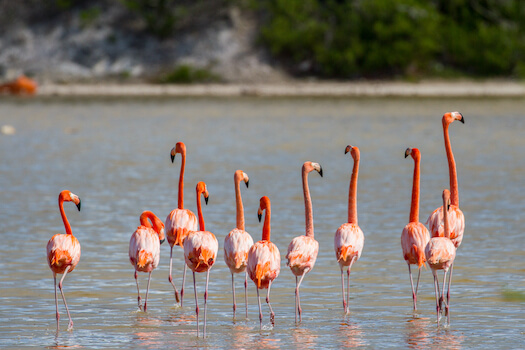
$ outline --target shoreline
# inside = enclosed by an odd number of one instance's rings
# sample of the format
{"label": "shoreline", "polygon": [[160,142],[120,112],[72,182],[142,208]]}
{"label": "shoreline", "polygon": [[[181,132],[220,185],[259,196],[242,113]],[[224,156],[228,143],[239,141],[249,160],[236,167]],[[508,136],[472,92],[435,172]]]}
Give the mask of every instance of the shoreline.
{"label": "shoreline", "polygon": [[106,84],[44,84],[39,87],[35,96],[40,97],[238,97],[243,96],[266,97],[474,97],[525,97],[525,82],[504,81],[429,81],[413,83],[403,82],[350,82],[346,83],[330,82],[294,82],[263,84],[201,84],[179,85],[143,84],[118,84],[114,83]]}

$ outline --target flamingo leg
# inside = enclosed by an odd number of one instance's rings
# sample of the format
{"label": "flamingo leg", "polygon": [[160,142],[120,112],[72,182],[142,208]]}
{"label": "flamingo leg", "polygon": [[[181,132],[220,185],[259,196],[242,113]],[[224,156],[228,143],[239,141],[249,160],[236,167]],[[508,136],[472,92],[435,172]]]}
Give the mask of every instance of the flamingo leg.
{"label": "flamingo leg", "polygon": [[194,291],[195,299],[196,310],[197,320],[197,337],[199,337],[199,310],[197,292],[196,287],[195,276],[195,272],[193,272]]}
{"label": "flamingo leg", "polygon": [[417,298],[418,289],[420,278],[421,272],[421,268],[418,268],[418,277],[416,287],[415,293],[416,295],[416,300]]}
{"label": "flamingo leg", "polygon": [[436,303],[437,319],[437,323],[439,327],[440,310],[439,291],[438,281],[437,277],[436,272],[437,271],[433,270],[432,271],[434,279],[434,283],[436,299]]}
{"label": "flamingo leg", "polygon": [[183,305],[184,290],[186,275],[187,267],[186,263],[184,263],[183,276],[182,286],[180,296],[180,298],[181,308]]}
{"label": "flamingo leg", "polygon": [[[297,307],[297,311],[295,311],[299,313],[299,319],[301,323],[302,321],[302,311],[300,303],[300,299],[299,288],[301,284],[304,277],[309,270],[307,269],[306,269],[300,279],[299,282],[296,287],[296,297],[298,306]],[[297,321],[297,314],[296,316],[296,323]],[[297,281],[297,276],[296,278],[296,283]]]}
{"label": "flamingo leg", "polygon": [[208,293],[208,289],[209,273],[210,269],[207,270],[206,279],[206,284],[204,296],[204,323],[203,338],[206,338],[206,329],[207,311],[207,305]]}
{"label": "flamingo leg", "polygon": [[407,260],[407,262],[409,273],[410,281],[412,290],[413,304],[414,311],[418,310],[417,309],[417,305],[416,307],[417,302],[417,298],[416,293],[414,287],[412,275],[411,271],[410,262],[409,264]]}
{"label": "flamingo leg", "polygon": [[150,270],[149,275],[147,287],[147,290],[145,299],[144,308],[144,312],[148,311],[147,310],[147,303],[149,291],[151,277],[151,273],[152,273]]}
{"label": "flamingo leg", "polygon": [[60,317],[58,309],[58,304],[57,291],[56,274],[57,273],[53,272],[54,283],[55,295],[56,313],[57,329],[57,333],[59,329],[59,321]]}
{"label": "flamingo leg", "polygon": [[138,274],[136,270],[135,269],[134,277],[136,281],[138,295],[137,299],[138,305],[139,310],[141,311],[143,310],[141,302],[141,298],[139,289],[138,278]]}
{"label": "flamingo leg", "polygon": [[269,295],[270,297],[270,291],[272,283],[273,282],[269,282],[269,284],[267,294],[266,301],[269,307],[270,311],[270,320],[272,324],[273,325],[274,325],[274,321],[275,315],[271,306],[270,301]]}
{"label": "flamingo leg", "polygon": [[171,246],[170,249],[170,255],[169,274],[169,281],[174,289],[175,297],[177,304],[179,301],[179,294],[177,289],[173,282],[172,275],[172,262],[173,246]]}
{"label": "flamingo leg", "polygon": [[356,258],[356,256],[354,256],[351,261],[347,271],[347,299],[347,314],[349,311],[349,304],[350,280],[349,276],[350,277],[351,268]]}
{"label": "flamingo leg", "polygon": [[449,309],[448,308],[448,305],[446,301],[444,299],[445,295],[444,293],[445,289],[445,285],[447,273],[446,269],[444,272],[444,273],[442,289],[440,301],[440,303],[443,302],[445,303],[445,310]]}
{"label": "flamingo leg", "polygon": [[246,314],[246,318],[248,318],[248,304],[247,289],[247,285],[248,285],[247,281],[248,273],[246,269],[245,272],[245,279],[244,283],[245,291],[245,304]]}
{"label": "flamingo leg", "polygon": [[257,292],[257,296],[259,309],[259,313],[260,327],[262,330],[262,311],[260,299],[259,292],[259,288],[256,288]]}
{"label": "flamingo leg", "polygon": [[233,300],[233,316],[235,319],[236,307],[236,303],[235,290],[234,279],[234,275],[233,273],[231,274],[232,278],[232,284]]}
{"label": "flamingo leg", "polygon": [[446,311],[447,321],[450,325],[449,305],[450,301],[450,289],[452,277],[453,267],[454,266],[452,263],[450,270],[449,278],[448,282],[447,295],[447,306]]}
{"label": "flamingo leg", "polygon": [[68,330],[72,330],[73,328],[73,321],[72,321],[68,307],[62,287],[63,281],[65,278],[70,268],[70,266],[68,266],[65,270],[63,275],[59,283],[59,287],[66,309],[69,320]]}
{"label": "flamingo leg", "polygon": [[345,298],[344,278],[344,275],[342,265],[341,268],[341,278],[342,292],[342,296],[343,306],[345,314],[346,314],[347,310],[347,306]]}
{"label": "flamingo leg", "polygon": [[296,281],[295,296],[295,323],[297,323],[298,304],[298,278],[299,277],[295,276]]}

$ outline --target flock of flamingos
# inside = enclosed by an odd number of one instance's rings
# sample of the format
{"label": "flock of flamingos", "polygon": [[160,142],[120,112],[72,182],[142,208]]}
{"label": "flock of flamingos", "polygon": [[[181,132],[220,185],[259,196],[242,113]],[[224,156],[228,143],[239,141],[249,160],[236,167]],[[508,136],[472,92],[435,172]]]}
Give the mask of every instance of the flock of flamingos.
{"label": "flock of flamingos", "polygon": [[[170,248],[169,282],[173,285],[176,302],[183,303],[186,272],[188,266],[193,273],[197,322],[197,336],[199,336],[199,309],[195,281],[195,273],[206,272],[206,286],[204,296],[204,324],[203,333],[205,338],[209,272],[217,257],[218,241],[214,234],[206,230],[202,211],[201,196],[208,202],[208,192],[205,182],[199,182],[196,187],[198,217],[184,206],[183,195],[186,146],[179,141],[171,151],[171,161],[175,161],[176,154],[181,154],[182,159],[178,189],[178,207],[170,212],[164,223],[150,211],[144,211],[140,217],[140,225],[132,235],[129,246],[129,259],[135,270],[139,310],[146,311],[151,273],[158,265],[160,257],[160,246],[167,237]],[[405,158],[410,155],[414,160],[413,186],[409,222],[402,231],[401,242],[403,256],[408,266],[412,290],[413,306],[416,311],[418,285],[421,268],[426,262],[433,272],[435,289],[438,326],[442,310],[450,323],[449,307],[451,278],[456,250],[461,243],[464,230],[464,216],[459,207],[459,202],[456,166],[451,147],[448,130],[450,124],[456,120],[464,123],[464,117],[458,112],[444,113],[442,120],[445,145],[449,168],[450,188],[443,191],[443,204],[430,215],[427,221],[430,231],[419,221],[420,173],[420,151],[416,148],[407,148]],[[238,169],[234,176],[236,203],[236,226],[224,239],[224,259],[232,274],[233,306],[234,316],[236,310],[234,274],[245,272],[245,301],[247,317],[247,276],[256,284],[261,328],[263,319],[259,294],[259,289],[267,289],[266,301],[270,311],[270,320],[274,324],[274,314],[270,302],[270,290],[273,282],[280,273],[280,250],[270,240],[271,207],[269,197],[261,197],[258,212],[259,222],[265,213],[261,240],[254,244],[252,237],[244,229],[244,213],[240,189],[241,180],[249,187],[249,175]],[[335,254],[341,270],[342,301],[345,313],[349,313],[349,278],[352,265],[360,258],[364,243],[364,234],[358,225],[356,199],[360,152],[356,146],[346,146],[345,153],[350,153],[354,161],[349,191],[348,206],[348,220],[337,229],[334,240]],[[308,184],[308,174],[314,170],[322,176],[322,168],[318,163],[304,162],[302,169],[302,177],[305,207],[306,234],[294,238],[288,247],[286,256],[287,264],[296,278],[295,299],[295,320],[302,315],[299,288],[305,275],[313,269],[317,257],[319,245],[314,236],[312,205]],[[58,285],[69,317],[68,330],[72,329],[73,324],[61,285],[67,274],[73,271],[79,261],[81,252],[80,243],[73,235],[63,207],[63,201],[73,201],[80,211],[81,202],[78,196],[66,190],[61,192],[58,199],[59,207],[66,233],[54,235],[47,244],[47,260],[54,277],[57,331],[59,327],[59,320],[56,275],[63,274]],[[172,278],[172,258],[174,245],[183,246],[185,262],[180,296]],[[143,306],[137,277],[139,271],[149,273],[148,285]],[[415,290],[410,267],[415,264],[419,269]],[[437,270],[444,270],[442,290],[439,290]],[[445,298],[445,283],[449,268],[448,288]],[[345,297],[344,268],[347,275],[347,285]]]}

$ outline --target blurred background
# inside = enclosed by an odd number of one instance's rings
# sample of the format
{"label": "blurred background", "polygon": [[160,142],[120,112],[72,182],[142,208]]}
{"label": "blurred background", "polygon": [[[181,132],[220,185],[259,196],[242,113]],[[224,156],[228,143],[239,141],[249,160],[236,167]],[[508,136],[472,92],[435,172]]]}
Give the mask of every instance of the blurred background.
{"label": "blurred background", "polygon": [[7,80],[25,74],[41,83],[88,82],[99,81],[164,83],[243,82],[284,82],[297,79],[331,79],[336,80],[391,79],[412,81],[427,78],[503,78],[522,79],[525,75],[525,4],[518,0],[299,0],[54,0],[0,0],[0,79]]}

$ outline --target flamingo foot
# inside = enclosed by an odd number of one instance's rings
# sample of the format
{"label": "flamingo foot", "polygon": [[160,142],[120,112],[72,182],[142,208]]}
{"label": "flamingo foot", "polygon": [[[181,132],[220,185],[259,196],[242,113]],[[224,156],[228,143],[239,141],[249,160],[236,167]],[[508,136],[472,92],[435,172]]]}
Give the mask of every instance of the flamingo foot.
{"label": "flamingo foot", "polygon": [[67,331],[72,331],[73,329],[73,322],[74,321],[70,320],[68,326]]}

